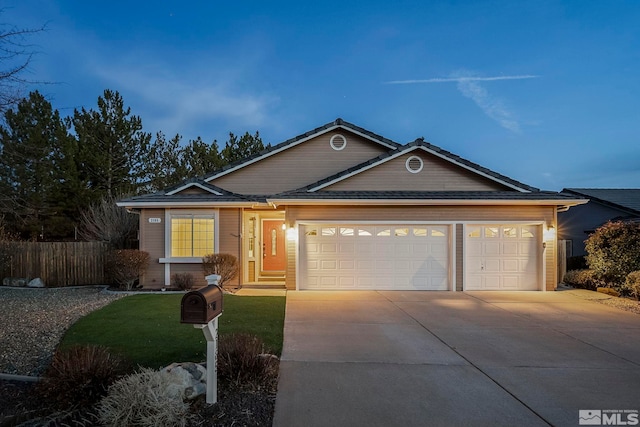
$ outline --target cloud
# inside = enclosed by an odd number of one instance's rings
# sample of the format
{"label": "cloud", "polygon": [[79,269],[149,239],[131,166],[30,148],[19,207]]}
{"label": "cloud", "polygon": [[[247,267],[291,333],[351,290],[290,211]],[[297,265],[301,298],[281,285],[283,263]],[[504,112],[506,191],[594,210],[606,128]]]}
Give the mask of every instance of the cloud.
{"label": "cloud", "polygon": [[481,77],[469,75],[469,72],[462,70],[455,73],[452,77],[444,78],[434,78],[415,80],[398,80],[386,82],[386,84],[403,84],[446,83],[453,82],[457,83],[457,87],[463,96],[469,98],[489,117],[495,121],[504,128],[516,133],[521,133],[520,124],[514,119],[512,114],[504,105],[502,101],[490,95],[486,88],[481,85],[479,82],[531,79],[540,77],[536,75],[521,75]]}

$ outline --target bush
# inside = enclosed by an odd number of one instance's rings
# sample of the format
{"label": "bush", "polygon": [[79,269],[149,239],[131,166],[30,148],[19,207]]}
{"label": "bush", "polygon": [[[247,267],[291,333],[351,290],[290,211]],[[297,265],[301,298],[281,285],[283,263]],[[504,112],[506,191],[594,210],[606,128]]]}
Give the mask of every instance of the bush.
{"label": "bush", "polygon": [[127,290],[131,290],[136,282],[145,272],[149,264],[149,253],[139,250],[130,249],[126,250],[118,250],[110,251],[107,255],[106,265],[105,265],[107,276],[112,278],[116,284]]}
{"label": "bush", "polygon": [[173,386],[172,375],[166,372],[156,371],[144,368],[139,372],[123,378],[113,384],[109,389],[108,395],[101,400],[97,407],[97,414],[102,424],[110,426],[186,426],[191,416],[189,410],[190,406],[179,396],[171,391],[176,389]]}
{"label": "bush", "polygon": [[590,268],[598,279],[611,284],[616,288],[624,285],[627,275],[632,272],[640,269],[640,224],[636,223],[614,222],[609,222],[599,228],[586,240],[587,262]]}
{"label": "bush", "polygon": [[598,287],[602,287],[604,283],[596,278],[595,272],[592,270],[569,270],[565,275],[563,279],[564,283],[575,287],[577,288],[581,288],[595,291]]}
{"label": "bush", "polygon": [[127,371],[128,366],[121,357],[111,354],[106,348],[97,346],[75,346],[65,350],[58,350],[54,355],[51,363],[38,386],[39,391],[44,400],[52,403],[54,407],[64,409],[91,406],[107,394],[108,387],[116,380]]}
{"label": "bush", "polygon": [[220,276],[219,285],[223,287],[238,274],[239,267],[237,258],[234,255],[225,253],[220,253],[218,254],[208,254],[203,257],[203,271],[205,276],[213,274],[216,274]]}
{"label": "bush", "polygon": [[220,380],[237,387],[247,387],[255,389],[270,385],[277,380],[279,361],[275,355],[265,354],[264,342],[255,335],[239,334],[222,335],[219,340],[217,372]]}
{"label": "bush", "polygon": [[172,276],[171,281],[172,287],[174,287],[183,290],[191,290],[195,284],[195,280],[192,274],[188,273],[177,273]]}
{"label": "bush", "polygon": [[624,288],[627,292],[636,298],[637,300],[640,299],[640,271],[632,271],[626,278]]}

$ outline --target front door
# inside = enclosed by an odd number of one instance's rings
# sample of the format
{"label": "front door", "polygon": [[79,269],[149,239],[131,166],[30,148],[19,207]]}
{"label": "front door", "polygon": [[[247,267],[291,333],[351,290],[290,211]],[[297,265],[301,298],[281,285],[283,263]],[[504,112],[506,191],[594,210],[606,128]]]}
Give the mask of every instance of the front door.
{"label": "front door", "polygon": [[262,224],[262,273],[268,273],[283,272],[286,266],[285,251],[285,231],[283,230],[284,220],[270,219],[263,219]]}

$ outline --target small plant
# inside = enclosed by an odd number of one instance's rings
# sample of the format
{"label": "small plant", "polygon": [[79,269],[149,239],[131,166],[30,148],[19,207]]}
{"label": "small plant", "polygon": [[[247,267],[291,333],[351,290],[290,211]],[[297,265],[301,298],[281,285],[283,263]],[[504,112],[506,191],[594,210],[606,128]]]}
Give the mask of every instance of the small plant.
{"label": "small plant", "polygon": [[111,354],[106,348],[97,346],[75,346],[65,350],[58,350],[54,355],[50,365],[38,387],[41,396],[55,407],[62,409],[85,407],[92,405],[105,395],[109,386],[120,376],[126,372],[128,366],[121,357]]}
{"label": "small plant", "polygon": [[225,253],[221,253],[217,254],[208,254],[203,257],[203,271],[205,276],[213,274],[220,275],[219,286],[224,288],[229,281],[236,277],[239,268],[237,259],[234,255]]}
{"label": "small plant", "polygon": [[229,334],[220,336],[218,354],[218,378],[237,387],[251,387],[256,389],[269,384],[277,379],[279,360],[275,355],[265,354],[264,342],[256,336],[248,334]]}
{"label": "small plant", "polygon": [[640,271],[633,271],[627,275],[624,287],[627,292],[636,298],[636,300],[640,299]]}
{"label": "small plant", "polygon": [[188,273],[177,273],[172,275],[171,282],[172,286],[179,289],[184,290],[191,290],[195,284],[195,280],[192,274]]}
{"label": "small plant", "polygon": [[184,402],[181,396],[174,392],[176,388],[172,380],[172,375],[165,372],[144,368],[140,371],[125,377],[114,383],[109,389],[108,395],[101,400],[97,406],[97,414],[102,424],[115,427],[120,426],[186,426],[191,417],[189,404]]}
{"label": "small plant", "polygon": [[133,289],[135,283],[145,272],[149,264],[149,254],[144,251],[131,249],[127,250],[118,250],[110,251],[107,255],[106,265],[105,265],[107,276],[111,277],[120,287],[129,290]]}

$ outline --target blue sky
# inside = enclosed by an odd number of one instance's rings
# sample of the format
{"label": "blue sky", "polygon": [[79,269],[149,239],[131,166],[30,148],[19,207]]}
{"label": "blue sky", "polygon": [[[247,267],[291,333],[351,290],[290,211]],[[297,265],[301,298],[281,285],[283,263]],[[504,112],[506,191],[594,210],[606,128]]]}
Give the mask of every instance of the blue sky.
{"label": "blue sky", "polygon": [[63,115],[72,114],[74,108],[96,108],[97,97],[107,88],[119,91],[132,112],[141,117],[146,131],[182,135],[186,141],[200,135],[205,141],[225,141],[229,131],[239,133],[260,131],[264,141],[275,144],[340,117],[403,144],[418,137],[517,180],[547,190],[575,187],[640,188],[640,1],[364,1],[316,2],[128,1],[0,0],[4,5],[3,22],[31,28],[47,23],[47,31],[31,39],[37,51],[27,78],[56,83],[28,88],[42,91]]}

